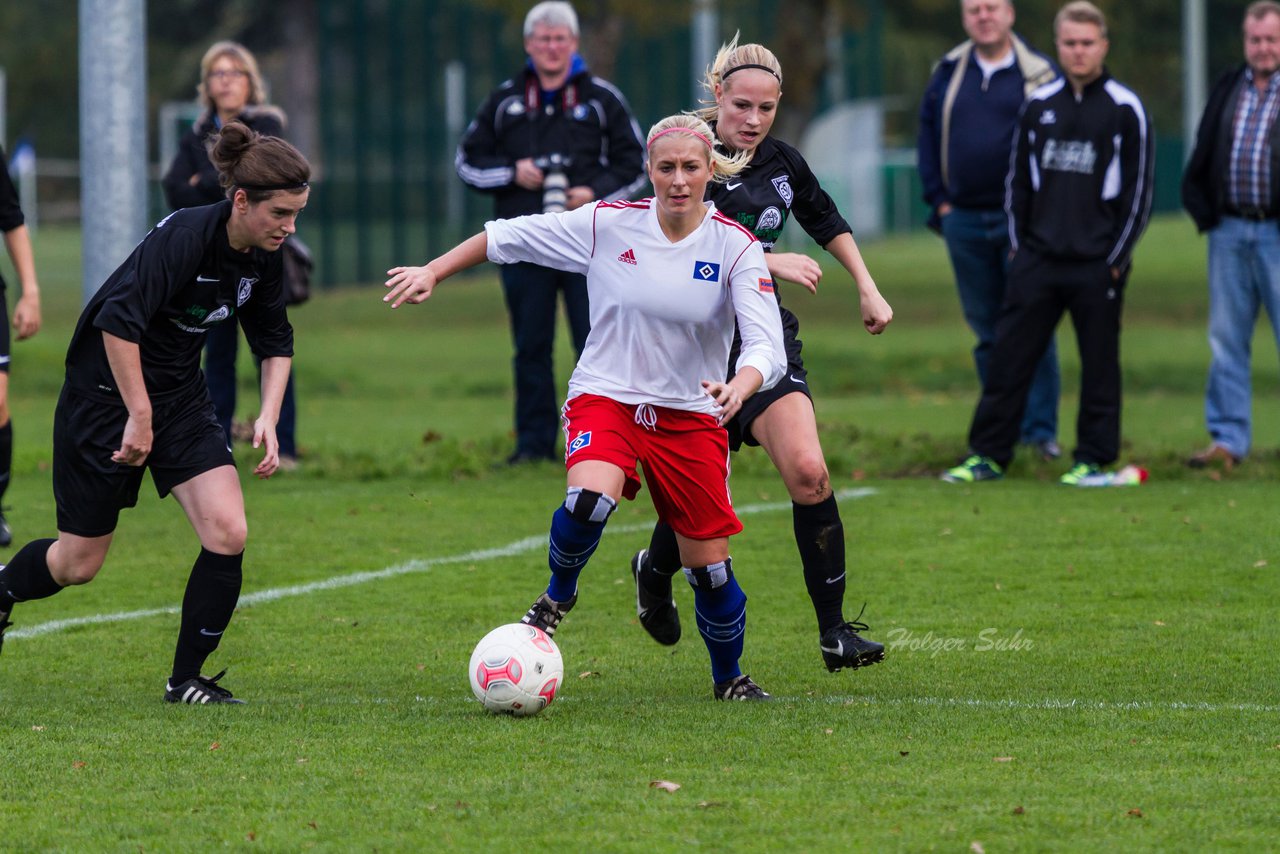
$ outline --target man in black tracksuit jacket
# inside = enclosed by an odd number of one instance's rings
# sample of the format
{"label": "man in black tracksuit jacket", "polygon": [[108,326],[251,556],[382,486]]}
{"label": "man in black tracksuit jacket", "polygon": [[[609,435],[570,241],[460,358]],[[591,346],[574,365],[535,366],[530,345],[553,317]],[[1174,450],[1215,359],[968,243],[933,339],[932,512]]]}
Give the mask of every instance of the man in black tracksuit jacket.
{"label": "man in black tracksuit jacket", "polygon": [[[592,201],[626,199],[645,186],[643,135],[621,93],[608,82],[592,76],[578,53],[578,21],[569,3],[549,2],[536,5],[526,16],[524,31],[528,62],[520,73],[500,85],[482,105],[458,147],[455,164],[460,179],[477,190],[493,194],[496,219],[544,212],[544,195],[571,210]],[[515,343],[516,447],[509,463],[554,459],[560,422],[552,360],[557,293],[563,293],[574,347],[580,356],[590,327],[585,277],[526,263],[501,266],[501,275]],[[548,193],[557,169],[543,159],[554,156],[568,163],[559,167],[568,181],[564,192]]]}
{"label": "man in black tracksuit jacket", "polygon": [[1055,29],[1064,78],[1035,90],[1023,109],[1012,159],[1006,203],[1013,251],[1008,289],[999,320],[989,374],[968,435],[972,456],[962,467],[977,475],[967,478],[951,469],[945,479],[970,481],[993,478],[973,469],[985,465],[997,478],[1011,460],[1034,370],[1065,310],[1070,311],[1083,364],[1074,466],[1061,482],[1076,485],[1119,457],[1121,406],[1119,336],[1123,292],[1135,244],[1147,224],[1151,203],[1154,151],[1149,117],[1137,95],[1109,75],[1102,63],[1106,54],[1105,24],[1091,3],[1070,3],[1063,12],[1080,9],[1080,19],[1060,13]]}

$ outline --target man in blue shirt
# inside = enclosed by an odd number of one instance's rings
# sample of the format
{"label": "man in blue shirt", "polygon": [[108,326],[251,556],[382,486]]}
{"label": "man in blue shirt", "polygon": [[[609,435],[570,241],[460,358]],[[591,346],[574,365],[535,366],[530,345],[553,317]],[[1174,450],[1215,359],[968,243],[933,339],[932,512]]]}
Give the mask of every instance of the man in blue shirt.
{"label": "man in blue shirt", "polygon": [[[965,318],[978,340],[973,353],[980,381],[985,382],[998,317],[1005,293],[1010,240],[1004,207],[1011,148],[1020,108],[1032,90],[1058,77],[1051,60],[1029,48],[1012,30],[1015,16],[1012,0],[962,0],[962,24],[970,38],[947,54],[934,71],[921,104],[918,141],[918,166],[926,201],[934,211],[929,225],[943,234],[952,263]],[[1021,441],[1033,445],[1044,459],[1056,459],[1061,453],[1056,436],[1060,381],[1055,347],[1052,342],[1038,365],[1021,427]]]}

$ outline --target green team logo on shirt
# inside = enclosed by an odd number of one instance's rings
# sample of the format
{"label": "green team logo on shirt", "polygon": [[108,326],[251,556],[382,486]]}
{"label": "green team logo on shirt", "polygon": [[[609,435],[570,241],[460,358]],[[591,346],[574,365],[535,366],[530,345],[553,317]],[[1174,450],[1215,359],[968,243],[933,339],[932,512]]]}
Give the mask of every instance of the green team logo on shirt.
{"label": "green team logo on shirt", "polygon": [[767,246],[776,243],[782,232],[787,216],[776,207],[770,206],[758,215],[753,213],[741,212],[736,215],[737,221],[753,232],[759,241]]}

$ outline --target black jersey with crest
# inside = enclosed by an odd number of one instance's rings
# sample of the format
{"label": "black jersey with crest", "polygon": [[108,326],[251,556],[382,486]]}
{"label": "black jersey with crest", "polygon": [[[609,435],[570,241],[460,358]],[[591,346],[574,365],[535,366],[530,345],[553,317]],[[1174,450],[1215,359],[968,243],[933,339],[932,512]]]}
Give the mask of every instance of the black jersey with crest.
{"label": "black jersey with crest", "polygon": [[[724,183],[709,183],[706,195],[724,215],[739,222],[754,233],[766,252],[772,251],[788,219],[793,216],[805,231],[822,247],[842,233],[851,233],[851,229],[832,199],[822,188],[801,153],[789,144],[767,136],[759,143],[749,167]],[[781,299],[780,287],[774,293]]]}
{"label": "black jersey with crest", "polygon": [[105,354],[103,331],[139,345],[143,377],[150,398],[155,402],[204,386],[199,360],[209,327],[239,321],[254,353],[263,358],[293,355],[293,335],[285,310],[280,253],[253,247],[247,252],[235,251],[229,244],[226,225],[231,213],[231,201],[176,211],[158,223],[97,291],[80,316],[66,359],[66,385],[87,396],[117,404],[122,401]]}

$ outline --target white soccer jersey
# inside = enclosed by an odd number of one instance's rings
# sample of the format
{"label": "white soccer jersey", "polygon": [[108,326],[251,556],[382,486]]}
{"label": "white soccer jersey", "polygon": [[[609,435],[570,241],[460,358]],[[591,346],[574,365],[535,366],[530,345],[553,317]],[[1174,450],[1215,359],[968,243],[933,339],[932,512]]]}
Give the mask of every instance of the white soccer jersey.
{"label": "white soccer jersey", "polygon": [[591,332],[569,383],[568,398],[589,392],[627,404],[648,404],[715,415],[719,407],[700,385],[703,380],[724,381],[736,319],[743,343],[736,370],[751,365],[764,376],[763,390],[773,386],[785,374],[786,364],[779,310],[761,246],[746,228],[716,212],[712,202],[699,228],[675,244],[661,231],[653,198],[635,202],[600,202],[565,213],[533,215],[486,223],[489,260],[498,263],[527,262],[586,275],[590,302]]}

